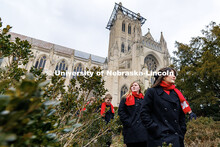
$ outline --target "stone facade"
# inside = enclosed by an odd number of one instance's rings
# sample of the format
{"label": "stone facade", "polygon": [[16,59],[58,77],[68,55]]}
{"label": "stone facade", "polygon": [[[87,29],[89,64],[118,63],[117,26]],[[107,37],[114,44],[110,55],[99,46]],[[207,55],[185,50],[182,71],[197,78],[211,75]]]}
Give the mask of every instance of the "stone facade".
{"label": "stone facade", "polygon": [[[28,63],[25,68],[28,70],[33,66],[37,68],[43,68],[43,72],[48,74],[49,77],[53,75],[54,71],[57,69],[65,70],[70,72],[77,71],[81,71],[87,68],[91,68],[94,66],[100,66],[105,72],[109,71],[116,72],[128,72],[139,71],[145,73],[148,71],[157,71],[161,68],[169,65],[169,58],[170,58],[166,42],[161,32],[160,42],[156,42],[151,35],[149,30],[146,35],[142,36],[141,21],[130,16],[119,9],[115,15],[114,21],[109,29],[110,31],[109,39],[108,56],[109,57],[105,58],[61,46],[15,33],[11,33],[12,35],[12,40],[14,40],[16,36],[24,40],[28,40],[32,45],[32,50],[34,57],[30,59]],[[120,102],[121,96],[128,90],[130,85],[133,81],[137,81],[141,84],[143,91],[148,88],[152,84],[153,80],[152,76],[146,75],[134,76],[118,75],[120,76],[108,75],[105,74],[103,78],[106,81],[105,86],[113,97],[112,104],[117,107]],[[65,84],[68,85],[71,78],[70,76],[66,76]],[[6,59],[1,60],[1,66],[5,66],[7,63]],[[122,7],[121,3],[118,5]],[[137,16],[141,16],[138,13]]]}
{"label": "stone facade", "polygon": [[[169,60],[170,56],[168,51],[166,42],[161,31],[160,43],[155,41],[150,33],[150,29],[146,35],[142,36],[141,21],[132,17],[126,12],[126,8],[120,9],[122,7],[121,2],[115,14],[116,16],[112,23],[110,29],[109,27],[110,32],[108,54],[108,70],[117,71],[140,71],[144,73],[152,71],[157,71],[161,68],[170,65]],[[152,84],[153,80],[154,80],[152,76],[148,75],[144,75],[142,76],[106,76],[105,78],[106,82],[106,86],[111,94],[113,95],[113,104],[117,106],[120,102],[121,96],[128,90],[130,85],[133,81],[137,81],[141,84],[143,91],[148,88]],[[141,16],[138,13],[137,16]]]}
{"label": "stone facade", "polygon": [[[52,76],[55,70],[64,70],[68,72],[78,71],[82,71],[87,68],[90,69],[94,66],[100,66],[102,69],[106,59],[105,58],[90,54],[76,50],[68,48],[58,45],[47,42],[29,37],[20,34],[12,33],[11,34],[11,38],[13,42],[17,36],[18,37],[22,40],[27,40],[32,46],[31,50],[32,50],[34,57],[30,59],[28,63],[24,68],[28,70],[28,72],[31,68],[33,66],[37,68],[43,68],[43,73],[47,74],[49,78]],[[8,59],[4,58],[1,64],[2,67],[6,66],[8,63],[7,64]],[[66,76],[65,85],[68,85],[70,80],[73,77],[69,76]]]}

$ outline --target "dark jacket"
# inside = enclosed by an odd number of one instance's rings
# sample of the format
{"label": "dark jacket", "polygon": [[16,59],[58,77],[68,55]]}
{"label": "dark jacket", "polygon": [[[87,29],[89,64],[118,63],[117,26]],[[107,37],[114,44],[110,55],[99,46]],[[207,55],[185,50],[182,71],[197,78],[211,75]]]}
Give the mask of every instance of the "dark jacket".
{"label": "dark jacket", "polygon": [[[105,107],[110,109],[106,112],[104,117],[103,118],[105,119],[106,123],[110,122],[111,119],[114,119],[114,113],[112,113],[111,106],[109,105],[105,105],[107,106]],[[101,104],[98,108],[100,114],[101,106]]]}
{"label": "dark jacket", "polygon": [[171,90],[169,95],[165,92],[164,91],[160,85],[159,87],[153,88],[148,89],[145,95],[144,100],[142,107],[141,118],[144,125],[147,130],[148,134],[148,146],[153,147],[161,146],[163,142],[166,142],[167,144],[172,143],[174,147],[180,147],[184,146],[184,136],[186,132],[185,115],[183,111],[182,110],[178,96],[175,92],[174,90]]}
{"label": "dark jacket", "polygon": [[143,142],[147,141],[147,133],[142,123],[140,118],[141,106],[143,99],[139,99],[135,98],[135,105],[129,106],[128,106],[125,104],[126,98],[122,98],[122,99],[119,106],[118,113],[120,117],[120,119],[123,125],[123,130],[124,142],[125,144],[130,143],[134,143]]}

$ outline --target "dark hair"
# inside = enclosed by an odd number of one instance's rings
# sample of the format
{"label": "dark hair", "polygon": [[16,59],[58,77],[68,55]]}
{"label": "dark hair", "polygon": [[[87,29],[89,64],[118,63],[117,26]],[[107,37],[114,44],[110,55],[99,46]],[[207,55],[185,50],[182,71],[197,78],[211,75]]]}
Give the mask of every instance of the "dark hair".
{"label": "dark hair", "polygon": [[[159,86],[162,80],[163,80],[163,76],[164,78],[165,76],[161,74],[160,75],[156,74],[154,76],[155,80],[153,86],[152,84],[152,88]],[[162,68],[157,72],[161,72],[161,73],[169,71],[168,72],[174,71],[174,75],[176,76],[176,70],[172,69],[174,68],[168,67],[164,67],[166,68]]]}

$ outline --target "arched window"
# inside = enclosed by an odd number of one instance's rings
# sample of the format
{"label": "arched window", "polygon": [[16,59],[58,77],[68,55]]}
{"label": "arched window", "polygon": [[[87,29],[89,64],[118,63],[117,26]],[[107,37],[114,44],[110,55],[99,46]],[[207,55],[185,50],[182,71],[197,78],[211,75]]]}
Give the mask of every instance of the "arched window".
{"label": "arched window", "polygon": [[124,52],[125,50],[124,47],[124,43],[122,43],[121,46],[121,52],[125,53]]}
{"label": "arched window", "polygon": [[128,45],[128,51],[130,51],[131,47],[130,49],[130,45]]}
{"label": "arched window", "polygon": [[153,55],[149,55],[145,57],[144,61],[144,65],[147,67],[148,71],[156,71],[157,67],[157,63],[158,63],[156,59]]}
{"label": "arched window", "polygon": [[46,61],[46,56],[43,56],[37,60],[35,64],[35,68],[40,69],[44,69],[44,68]]}
{"label": "arched window", "polygon": [[56,69],[54,70],[67,71],[68,69],[68,68],[64,60],[63,60],[56,65]]}
{"label": "arched window", "polygon": [[128,28],[128,34],[131,34],[131,25],[129,23]]}
{"label": "arched window", "polygon": [[123,21],[122,26],[122,31],[125,32],[125,23]]}
{"label": "arched window", "polygon": [[83,68],[81,63],[77,64],[79,65],[74,69],[74,71],[79,72],[83,71]]}
{"label": "arched window", "polygon": [[65,72],[69,69],[68,68],[64,60],[63,60],[59,62],[56,66],[55,70],[60,71],[62,76],[65,77],[66,77],[66,73],[64,74],[61,72]]}
{"label": "arched window", "polygon": [[128,90],[128,89],[126,85],[124,85],[121,89],[121,98]]}
{"label": "arched window", "polygon": [[[75,74],[76,73],[79,73],[84,71],[83,67],[81,63],[79,63],[74,69]],[[73,78],[76,78],[77,76],[78,75],[74,76],[73,74]]]}

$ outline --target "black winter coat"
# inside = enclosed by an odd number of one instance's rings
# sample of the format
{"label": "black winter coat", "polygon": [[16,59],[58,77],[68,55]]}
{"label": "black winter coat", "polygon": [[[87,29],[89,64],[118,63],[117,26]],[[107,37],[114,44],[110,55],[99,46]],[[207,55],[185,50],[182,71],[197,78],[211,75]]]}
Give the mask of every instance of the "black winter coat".
{"label": "black winter coat", "polygon": [[135,105],[129,106],[128,106],[125,104],[126,100],[126,98],[122,98],[122,99],[119,106],[118,113],[120,117],[120,119],[123,125],[123,130],[124,142],[125,144],[130,143],[134,143],[143,142],[147,141],[147,133],[145,128],[144,127],[140,118],[141,106],[142,101],[143,103],[143,99],[139,99],[135,98]]}
{"label": "black winter coat", "polygon": [[157,87],[148,89],[145,95],[142,107],[141,118],[144,125],[147,130],[148,134],[148,146],[153,147],[161,146],[163,142],[166,142],[167,144],[172,143],[174,147],[180,147],[184,146],[184,136],[186,132],[185,115],[183,111],[182,110],[178,96],[174,90],[171,90],[169,95],[165,92],[164,91],[161,86]]}
{"label": "black winter coat", "polygon": [[[103,118],[105,119],[106,123],[110,122],[111,119],[114,119],[114,113],[112,113],[111,106],[110,105],[106,105],[107,109],[108,108],[110,109],[106,112],[104,117]],[[98,108],[100,114],[101,106],[101,104]]]}

